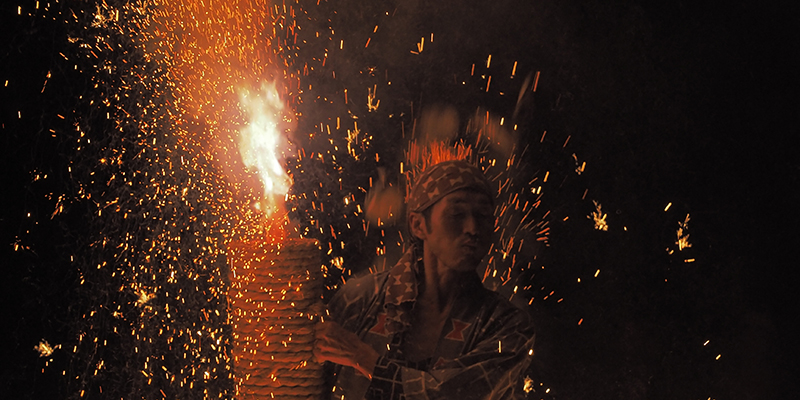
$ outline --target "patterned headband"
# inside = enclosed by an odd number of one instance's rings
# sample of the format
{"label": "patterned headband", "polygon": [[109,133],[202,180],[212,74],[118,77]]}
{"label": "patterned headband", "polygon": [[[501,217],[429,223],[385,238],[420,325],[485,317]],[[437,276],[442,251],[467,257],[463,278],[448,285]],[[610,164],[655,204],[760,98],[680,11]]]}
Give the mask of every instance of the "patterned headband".
{"label": "patterned headband", "polygon": [[450,193],[463,189],[472,189],[487,194],[491,201],[494,202],[494,197],[489,182],[479,168],[463,160],[452,160],[439,163],[429,167],[420,177],[410,193],[407,203],[407,211],[412,212],[422,212]]}

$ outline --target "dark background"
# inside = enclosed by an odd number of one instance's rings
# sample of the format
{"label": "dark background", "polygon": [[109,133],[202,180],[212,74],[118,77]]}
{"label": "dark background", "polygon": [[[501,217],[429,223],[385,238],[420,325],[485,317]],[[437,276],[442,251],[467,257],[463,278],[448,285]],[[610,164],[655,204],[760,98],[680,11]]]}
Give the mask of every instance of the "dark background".
{"label": "dark background", "polygon": [[[788,398],[797,391],[793,288],[797,263],[791,252],[797,245],[798,159],[795,154],[799,110],[796,95],[797,13],[771,4],[616,1],[405,3],[401,4],[346,2],[323,4],[310,13],[309,24],[326,22],[314,15],[332,15],[339,36],[358,43],[387,4],[397,10],[368,49],[331,62],[343,86],[366,79],[355,72],[374,65],[393,74],[393,88],[384,94],[382,108],[390,110],[444,103],[453,105],[463,118],[479,107],[502,113],[514,108],[520,78],[535,71],[542,72],[537,93],[526,98],[519,122],[524,129],[519,141],[532,145],[527,161],[536,172],[554,171],[548,201],[550,223],[549,246],[537,252],[537,262],[546,267],[530,278],[533,314],[539,327],[535,360],[529,372],[537,387],[529,398],[596,399],[706,398],[725,399]],[[69,383],[59,377],[70,351],[57,352],[48,367],[32,348],[44,337],[55,343],[71,343],[72,301],[91,289],[77,285],[76,269],[64,258],[88,231],[89,210],[74,207],[58,219],[49,219],[55,200],[47,194],[63,192],[72,178],[66,171],[75,143],[52,135],[49,129],[70,130],[70,116],[90,82],[83,74],[67,69],[59,54],[73,51],[66,39],[68,29],[62,22],[69,7],[93,8],[89,3],[53,6],[51,13],[17,16],[17,4],[2,5],[2,58],[0,127],[2,138],[2,238],[4,354],[0,388],[10,398],[60,398],[75,394]],[[476,78],[459,87],[470,63],[479,66],[492,53],[495,72],[519,61],[517,81],[498,73],[491,84],[513,95],[481,92],[486,82]],[[678,224],[688,212],[691,248],[683,255],[668,255]],[[409,43],[434,31],[437,39],[417,58],[389,50],[398,43]],[[595,231],[584,217],[594,210],[590,200],[598,200],[608,214],[609,232]],[[569,175],[573,153],[588,164],[581,177]],[[552,299],[542,301],[539,286],[556,292]],[[51,180],[35,180],[36,173],[50,173]],[[375,148],[392,146],[377,139]],[[307,100],[307,110],[319,106]]]}

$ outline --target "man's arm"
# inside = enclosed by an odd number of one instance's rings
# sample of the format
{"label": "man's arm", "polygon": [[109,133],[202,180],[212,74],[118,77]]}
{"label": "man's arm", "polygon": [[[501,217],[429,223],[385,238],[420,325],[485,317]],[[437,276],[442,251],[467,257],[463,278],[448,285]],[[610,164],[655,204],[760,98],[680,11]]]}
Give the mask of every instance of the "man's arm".
{"label": "man's arm", "polygon": [[390,361],[384,357],[379,358],[374,371],[371,390],[379,389],[384,393],[392,393],[396,396],[401,392],[408,400],[457,399],[461,400],[474,399],[510,399],[522,389],[518,377],[529,366],[535,334],[529,317],[520,311],[497,316],[485,328],[486,332],[472,350],[465,354],[449,360],[439,360],[429,372],[409,367],[400,362]]}

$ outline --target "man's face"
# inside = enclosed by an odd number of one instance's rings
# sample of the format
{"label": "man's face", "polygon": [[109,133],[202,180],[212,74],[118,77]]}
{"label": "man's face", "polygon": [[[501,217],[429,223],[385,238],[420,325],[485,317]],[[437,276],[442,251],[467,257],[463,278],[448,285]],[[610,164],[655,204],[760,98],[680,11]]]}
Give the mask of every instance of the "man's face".
{"label": "man's face", "polygon": [[486,194],[471,190],[459,190],[444,197],[432,206],[431,213],[425,227],[424,248],[432,252],[440,263],[445,265],[448,269],[458,271],[467,271],[474,270],[488,251],[493,235],[495,220],[490,200]]}

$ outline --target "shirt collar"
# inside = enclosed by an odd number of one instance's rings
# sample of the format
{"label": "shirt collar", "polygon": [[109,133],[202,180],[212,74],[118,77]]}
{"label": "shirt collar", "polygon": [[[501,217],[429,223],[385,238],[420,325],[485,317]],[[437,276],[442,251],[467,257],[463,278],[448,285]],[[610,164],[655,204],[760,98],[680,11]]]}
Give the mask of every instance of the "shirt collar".
{"label": "shirt collar", "polygon": [[412,245],[404,254],[398,262],[389,272],[389,281],[385,292],[384,309],[387,315],[386,328],[389,333],[395,333],[403,331],[410,325],[410,312],[413,307],[418,295],[418,282],[421,264],[421,260],[417,256],[416,246]]}

